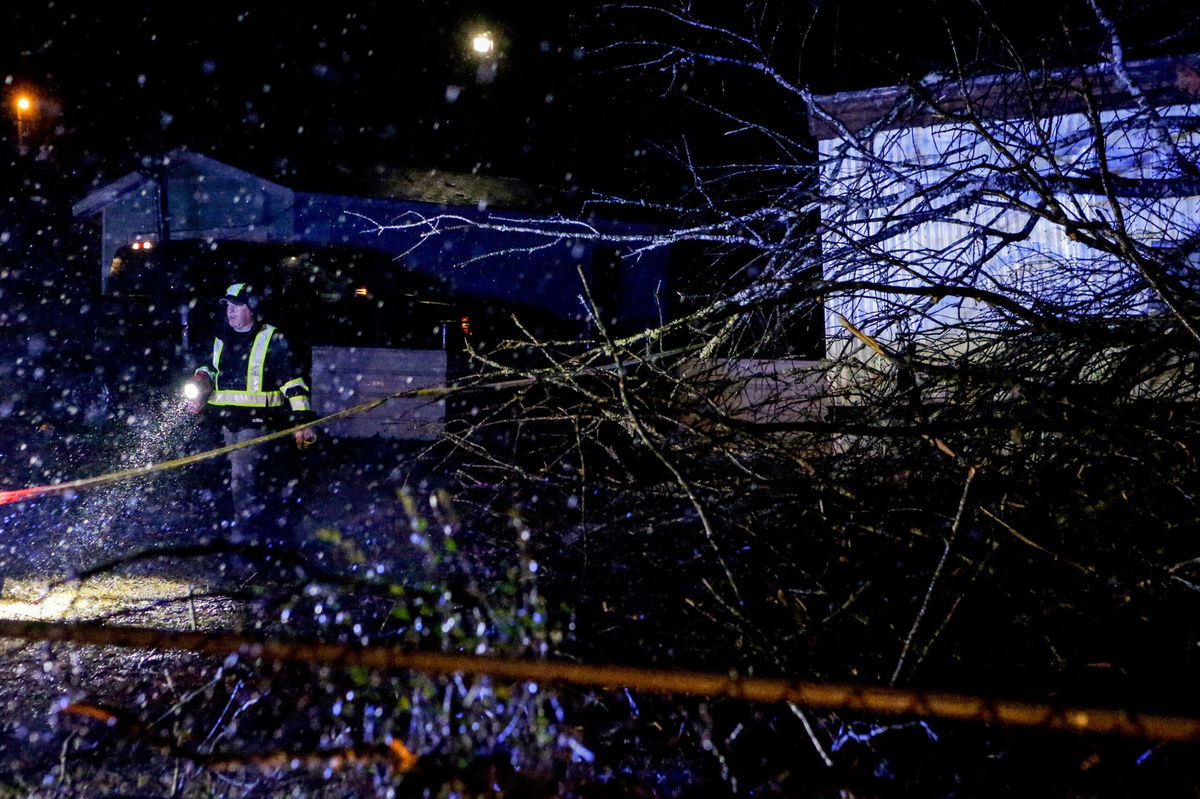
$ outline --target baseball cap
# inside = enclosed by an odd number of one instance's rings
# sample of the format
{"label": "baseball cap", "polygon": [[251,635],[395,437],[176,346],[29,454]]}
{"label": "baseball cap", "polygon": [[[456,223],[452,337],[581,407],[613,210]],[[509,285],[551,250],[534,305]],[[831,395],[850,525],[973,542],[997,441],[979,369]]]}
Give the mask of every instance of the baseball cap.
{"label": "baseball cap", "polygon": [[233,283],[226,290],[225,296],[219,301],[223,304],[232,303],[242,305],[253,305],[255,297],[251,287],[246,283]]}

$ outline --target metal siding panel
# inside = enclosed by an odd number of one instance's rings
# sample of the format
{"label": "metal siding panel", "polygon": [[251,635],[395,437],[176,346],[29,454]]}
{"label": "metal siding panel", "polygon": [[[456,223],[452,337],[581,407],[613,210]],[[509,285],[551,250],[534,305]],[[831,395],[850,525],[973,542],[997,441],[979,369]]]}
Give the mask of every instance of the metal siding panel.
{"label": "metal siding panel", "polygon": [[[312,354],[312,388],[314,411],[323,416],[405,390],[445,386],[447,378],[446,352],[440,350],[403,350],[395,349],[314,347]],[[371,410],[328,425],[328,431],[337,437],[363,438],[378,435],[385,438],[432,440],[441,436],[445,426],[445,406],[442,398],[398,398]]]}

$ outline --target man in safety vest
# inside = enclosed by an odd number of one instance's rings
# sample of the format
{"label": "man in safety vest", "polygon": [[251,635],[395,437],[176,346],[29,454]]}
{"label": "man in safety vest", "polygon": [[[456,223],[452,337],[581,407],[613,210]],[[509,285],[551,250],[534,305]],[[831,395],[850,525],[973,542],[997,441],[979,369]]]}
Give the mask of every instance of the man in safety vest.
{"label": "man in safety vest", "polygon": [[[311,407],[309,387],[282,331],[261,321],[258,315],[259,297],[247,283],[231,284],[220,302],[225,306],[228,329],[215,336],[210,361],[195,371],[186,409],[197,414],[206,406],[218,413],[225,445],[243,442],[317,418]],[[300,497],[294,496],[297,482],[277,441],[230,451],[231,488],[236,514],[236,528],[244,537],[279,541],[292,532],[283,528],[295,523],[284,507]],[[295,431],[295,444],[304,449],[316,440],[316,429],[311,427]]]}

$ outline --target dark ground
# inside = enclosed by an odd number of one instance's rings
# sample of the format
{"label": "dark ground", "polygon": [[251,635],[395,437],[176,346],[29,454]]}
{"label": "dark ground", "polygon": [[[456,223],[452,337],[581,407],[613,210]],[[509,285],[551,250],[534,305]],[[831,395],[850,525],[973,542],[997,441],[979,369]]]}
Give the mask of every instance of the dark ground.
{"label": "dark ground", "polygon": [[[361,764],[339,767],[321,752],[374,742],[368,704],[346,698],[380,683],[323,669],[221,660],[177,653],[0,641],[0,796],[371,796],[470,795],[536,796],[554,794],[586,797],[735,795],[758,796],[796,797],[1005,796],[1087,797],[1196,796],[1192,748],[963,725],[901,721],[878,723],[810,710],[808,717],[822,739],[841,742],[824,765],[798,716],[790,708],[632,695],[622,691],[559,694],[564,720],[547,722],[554,759],[518,776],[489,757],[457,762],[436,748],[424,754],[421,769],[400,779],[391,760],[366,751]],[[89,619],[170,629],[233,629],[337,639],[352,623],[385,627],[388,603],[351,587],[366,569],[379,569],[397,584],[411,586],[437,581],[442,565],[409,539],[412,519],[396,496],[406,486],[420,499],[451,478],[452,463],[430,456],[424,443],[326,440],[305,457],[310,471],[299,561],[275,554],[235,557],[220,546],[229,508],[222,489],[223,461],[212,460],[148,478],[0,507],[3,618]],[[28,410],[47,406],[14,404],[0,421],[0,490],[82,477],[207,449],[216,443],[215,434],[165,400],[134,419]],[[617,613],[602,618],[581,614],[572,656],[600,662],[631,662],[636,654],[624,646]],[[482,581],[504,582],[501,548],[465,535],[461,559],[475,562]],[[598,587],[584,584],[612,571],[596,565],[566,591],[571,600],[595,599]],[[264,757],[226,769],[199,765],[214,752],[258,753]],[[597,756],[590,764],[570,756],[569,737]],[[672,629],[662,635],[693,640],[704,632]],[[281,752],[308,753],[304,758],[270,759]],[[163,548],[176,550],[162,557],[142,557]]]}
{"label": "dark ground", "polygon": [[[411,474],[405,467],[422,445],[326,440],[304,457],[310,479],[299,537],[305,544],[301,551],[229,551],[224,542],[231,507],[223,487],[225,467],[222,457],[153,476],[0,506],[2,531],[0,617],[12,619],[88,620],[171,629],[255,630],[265,633],[301,635],[322,631],[320,607],[336,591],[321,579],[356,580],[367,567],[408,581],[425,563],[408,542],[396,491]],[[31,645],[0,641],[0,796],[146,795],[247,795],[302,784],[313,775],[271,769],[197,777],[194,765],[169,747],[196,735],[253,751],[261,748],[262,729],[230,734],[228,714],[239,692],[259,679],[258,670],[186,654],[58,645]],[[167,400],[140,412],[141,419],[63,415],[27,398],[0,417],[0,487],[8,489],[81,478],[197,452],[219,445],[214,432]],[[272,691],[283,701],[260,702],[259,722],[272,730],[285,729],[307,718],[296,710],[313,675]],[[368,771],[342,774],[329,781],[331,795],[371,795],[373,778]],[[123,720],[111,726],[63,710],[73,702],[118,709]],[[155,716],[187,716],[188,723],[159,723],[135,732]],[[302,747],[310,736],[295,734]],[[148,778],[162,768],[163,780]]]}

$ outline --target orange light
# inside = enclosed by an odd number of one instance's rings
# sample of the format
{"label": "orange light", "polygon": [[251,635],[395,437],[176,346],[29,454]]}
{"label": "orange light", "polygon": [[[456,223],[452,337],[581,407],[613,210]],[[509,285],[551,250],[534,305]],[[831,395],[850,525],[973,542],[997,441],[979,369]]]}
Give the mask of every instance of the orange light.
{"label": "orange light", "polygon": [[469,317],[465,316],[460,319],[460,326],[462,331],[465,336],[471,336],[471,326]]}
{"label": "orange light", "polygon": [[355,296],[365,297],[369,296],[368,288],[364,286],[365,287],[359,287],[355,289]]}
{"label": "orange light", "polygon": [[17,128],[17,139],[18,149],[23,155],[27,153],[27,126],[26,117],[32,116],[35,111],[35,103],[34,98],[27,94],[19,94],[12,98],[15,109]]}

